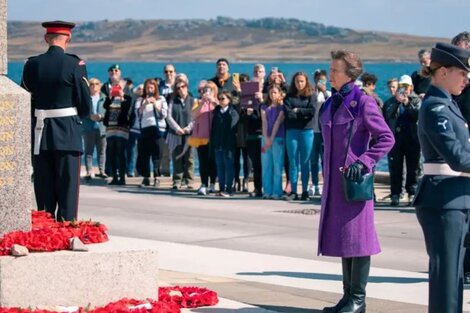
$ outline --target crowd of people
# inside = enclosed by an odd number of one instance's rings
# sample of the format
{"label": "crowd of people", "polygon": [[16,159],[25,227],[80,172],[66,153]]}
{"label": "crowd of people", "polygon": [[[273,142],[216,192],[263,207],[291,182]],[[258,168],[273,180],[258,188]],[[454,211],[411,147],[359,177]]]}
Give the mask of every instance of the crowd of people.
{"label": "crowd of people", "polygon": [[[82,122],[85,151],[86,179],[112,177],[110,185],[125,185],[127,177],[142,176],[142,186],[160,186],[160,176],[173,176],[172,189],[194,189],[200,195],[214,194],[228,198],[236,192],[248,192],[248,182],[251,176],[255,185],[249,196],[270,199],[303,200],[322,195],[319,180],[323,161],[323,140],[318,119],[322,104],[332,95],[327,86],[328,74],[325,69],[316,69],[312,76],[303,72],[294,73],[291,82],[286,81],[284,73],[274,66],[269,73],[262,64],[255,64],[251,79],[249,74],[230,73],[230,62],[223,57],[216,62],[215,77],[197,82],[197,96],[188,91],[190,82],[185,73],[178,73],[173,63],[163,67],[163,78],[150,78],[135,86],[131,79],[125,78],[118,63],[108,67],[108,80],[102,83],[96,78],[90,78],[90,91],[93,102],[93,113]],[[364,73],[355,80],[363,93],[374,99],[394,135],[396,143],[387,156],[391,182],[390,195],[391,205],[398,206],[408,193],[408,203],[412,202],[415,196],[418,179],[422,173],[421,152],[417,134],[418,112],[430,79],[422,76],[420,69],[409,75],[405,72],[401,77],[388,79],[387,84],[391,97],[382,100],[375,92],[378,77],[372,73]],[[194,185],[194,152],[198,156],[201,185],[196,189]],[[419,50],[418,57],[422,68],[430,65],[430,50]],[[92,158],[96,147],[99,173],[93,173]],[[170,174],[170,162],[173,170]]]}

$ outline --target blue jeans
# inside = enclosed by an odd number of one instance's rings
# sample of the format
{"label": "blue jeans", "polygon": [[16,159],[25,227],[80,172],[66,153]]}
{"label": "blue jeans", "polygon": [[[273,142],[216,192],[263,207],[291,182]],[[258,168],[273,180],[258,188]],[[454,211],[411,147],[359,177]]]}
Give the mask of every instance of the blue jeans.
{"label": "blue jeans", "polygon": [[297,160],[299,160],[300,170],[301,170],[302,192],[307,192],[310,166],[310,159],[313,142],[313,129],[288,129],[286,132],[286,143],[289,162],[289,169],[292,192],[296,193],[297,191],[298,170]]}
{"label": "blue jeans", "polygon": [[130,133],[129,131],[129,138],[127,144],[127,167],[126,165],[127,170],[127,174],[135,175],[136,159],[137,154],[136,151],[137,142],[140,135],[131,131]]}
{"label": "blue jeans", "polygon": [[231,194],[232,192],[232,183],[234,175],[234,150],[229,149],[229,150],[219,148],[215,148],[215,155],[219,185],[220,192],[225,192]]}
{"label": "blue jeans", "polygon": [[311,161],[311,167],[312,183],[315,187],[319,185],[319,179],[318,177],[320,169],[320,168],[319,162],[321,158],[321,162],[320,164],[323,164],[323,154],[324,150],[323,143],[323,138],[321,133],[314,133],[313,145],[312,150],[310,161]]}
{"label": "blue jeans", "polygon": [[[284,138],[279,137],[274,139],[271,148],[261,154],[262,162],[262,175],[263,191],[264,195],[269,196],[275,196],[279,197],[282,196],[282,174],[284,163]],[[264,139],[262,141],[262,146],[266,145]]]}

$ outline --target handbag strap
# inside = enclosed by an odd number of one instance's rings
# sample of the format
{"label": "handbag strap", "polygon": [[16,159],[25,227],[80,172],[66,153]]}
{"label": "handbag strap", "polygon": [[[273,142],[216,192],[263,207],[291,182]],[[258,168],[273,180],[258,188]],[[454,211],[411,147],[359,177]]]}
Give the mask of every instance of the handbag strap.
{"label": "handbag strap", "polygon": [[343,163],[343,167],[345,167],[348,153],[350,147],[352,136],[352,135],[354,124],[355,121],[358,113],[361,109],[362,101],[361,101],[365,95],[361,92],[358,97],[357,95],[354,100],[357,101],[358,107],[356,108],[357,109],[352,111],[353,119],[353,123],[352,121],[350,128],[349,126],[348,138],[348,142],[345,157]]}

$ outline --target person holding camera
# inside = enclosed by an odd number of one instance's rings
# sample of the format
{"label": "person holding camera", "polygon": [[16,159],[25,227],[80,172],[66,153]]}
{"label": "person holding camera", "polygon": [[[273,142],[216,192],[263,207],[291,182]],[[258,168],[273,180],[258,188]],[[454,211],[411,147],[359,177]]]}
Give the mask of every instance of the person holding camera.
{"label": "person holding camera", "polygon": [[390,175],[391,201],[391,206],[398,206],[403,187],[403,164],[406,160],[406,172],[405,189],[408,195],[410,205],[415,195],[420,168],[419,162],[420,158],[420,146],[417,132],[418,114],[421,104],[421,99],[413,91],[412,78],[406,74],[400,77],[397,91],[394,96],[387,100],[384,106],[384,115],[387,122],[395,137],[395,144],[390,152],[388,156]]}
{"label": "person holding camera", "polygon": [[141,185],[146,186],[150,186],[150,162],[152,162],[153,168],[153,183],[155,187],[159,186],[158,174],[159,172],[159,163],[161,156],[161,152],[159,148],[158,141],[161,136],[159,126],[159,120],[167,118],[168,106],[165,97],[159,95],[158,83],[153,79],[147,79],[144,83],[144,87],[143,96],[136,100],[134,113],[131,119],[134,119],[134,124],[140,129],[140,136],[138,144],[138,148],[140,156],[141,167],[143,179]]}
{"label": "person holding camera", "polygon": [[319,125],[319,113],[322,106],[326,100],[331,96],[331,92],[327,88],[327,75],[326,70],[317,69],[314,73],[313,79],[314,81],[314,92],[316,95],[316,101],[314,105],[315,109],[314,122],[313,128],[314,132],[314,136],[311,156],[310,161],[312,180],[312,185],[308,191],[310,197],[321,195],[319,184],[320,163],[323,164],[323,140]]}

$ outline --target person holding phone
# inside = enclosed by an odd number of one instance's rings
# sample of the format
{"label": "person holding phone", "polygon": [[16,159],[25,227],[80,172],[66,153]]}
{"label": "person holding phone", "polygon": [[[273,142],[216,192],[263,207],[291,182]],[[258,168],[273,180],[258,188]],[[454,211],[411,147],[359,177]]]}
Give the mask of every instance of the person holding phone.
{"label": "person holding phone", "polygon": [[240,83],[240,76],[238,73],[230,74],[230,65],[229,61],[225,58],[221,58],[216,61],[216,73],[214,77],[209,80],[215,83],[219,91],[227,90],[231,92],[234,104],[238,104],[241,90]]}
{"label": "person holding phone", "polygon": [[384,117],[394,135],[395,143],[388,156],[390,176],[391,206],[398,206],[403,189],[403,173],[404,169],[403,164],[406,160],[406,172],[405,189],[408,194],[409,204],[411,204],[416,192],[419,170],[419,164],[421,147],[419,143],[417,130],[418,124],[418,114],[421,104],[421,100],[419,96],[414,93],[411,76],[404,75],[400,77],[397,91],[394,96],[387,100],[384,106]]}
{"label": "person holding phone", "polygon": [[313,82],[314,80],[314,92],[316,96],[314,121],[313,124],[314,136],[310,163],[312,179],[312,186],[309,188],[308,193],[310,197],[321,195],[319,184],[319,178],[320,166],[323,162],[323,140],[319,125],[319,112],[324,102],[331,96],[331,92],[327,88],[327,74],[326,70],[321,70],[319,69],[314,72]]}
{"label": "person holding phone", "polygon": [[140,130],[140,136],[138,144],[143,178],[141,186],[150,186],[150,162],[153,166],[153,186],[158,187],[160,183],[158,177],[159,162],[161,158],[161,153],[158,142],[161,137],[159,126],[159,120],[167,118],[168,105],[164,96],[160,96],[159,92],[158,83],[153,79],[147,79],[144,83],[144,87],[143,96],[136,100],[135,109],[135,122]]}

